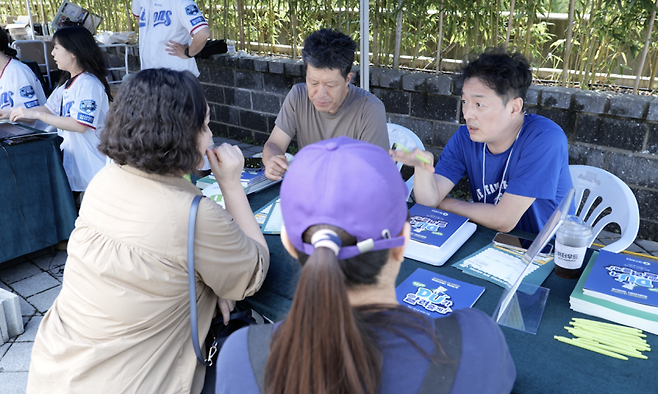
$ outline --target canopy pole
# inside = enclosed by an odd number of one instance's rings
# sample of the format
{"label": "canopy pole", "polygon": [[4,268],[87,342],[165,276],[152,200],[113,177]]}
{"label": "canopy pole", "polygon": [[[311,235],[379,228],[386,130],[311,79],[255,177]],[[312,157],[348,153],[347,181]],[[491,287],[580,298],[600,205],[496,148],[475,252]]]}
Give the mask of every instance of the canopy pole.
{"label": "canopy pole", "polygon": [[360,87],[365,90],[369,91],[369,0],[360,0]]}

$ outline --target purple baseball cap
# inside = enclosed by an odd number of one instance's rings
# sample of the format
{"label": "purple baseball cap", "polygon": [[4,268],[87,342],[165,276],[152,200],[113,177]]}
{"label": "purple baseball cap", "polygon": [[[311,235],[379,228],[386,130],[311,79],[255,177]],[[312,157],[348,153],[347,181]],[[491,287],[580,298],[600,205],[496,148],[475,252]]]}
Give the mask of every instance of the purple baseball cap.
{"label": "purple baseball cap", "polygon": [[337,259],[345,259],[373,250],[388,249],[404,245],[404,236],[399,236],[408,217],[407,200],[408,190],[395,163],[382,148],[366,142],[345,137],[338,137],[306,146],[298,152],[285,175],[280,191],[283,220],[288,237],[295,248],[309,255],[313,254],[314,246],[303,242],[302,235],[310,226],[322,224],[334,225],[357,238],[357,245],[341,247]]}

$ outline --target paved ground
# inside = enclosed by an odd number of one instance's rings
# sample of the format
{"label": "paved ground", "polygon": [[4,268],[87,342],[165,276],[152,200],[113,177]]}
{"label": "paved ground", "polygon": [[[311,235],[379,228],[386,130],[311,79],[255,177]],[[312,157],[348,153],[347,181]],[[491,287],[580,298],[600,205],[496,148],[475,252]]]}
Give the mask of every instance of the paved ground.
{"label": "paved ground", "polygon": [[[61,288],[64,266],[67,256],[66,251],[57,251],[53,256],[49,248],[0,264],[0,287],[20,296],[21,309],[25,331],[22,335],[12,338],[5,344],[0,346],[0,394],[20,394],[25,393],[32,346],[39,325],[44,315],[59,293]],[[626,250],[632,252],[658,256],[658,242],[638,240]],[[240,145],[246,156],[259,152],[262,148],[248,145],[229,140],[229,142]],[[610,233],[600,235],[595,243],[606,245],[614,241],[617,235]],[[217,144],[226,140],[215,139]]]}

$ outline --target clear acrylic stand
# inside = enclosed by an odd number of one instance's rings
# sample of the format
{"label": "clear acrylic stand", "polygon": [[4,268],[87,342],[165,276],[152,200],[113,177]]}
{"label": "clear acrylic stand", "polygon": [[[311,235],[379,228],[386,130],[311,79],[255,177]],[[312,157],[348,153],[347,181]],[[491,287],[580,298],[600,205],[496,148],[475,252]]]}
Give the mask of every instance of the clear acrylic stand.
{"label": "clear acrylic stand", "polygon": [[511,288],[505,291],[493,315],[494,320],[499,324],[536,335],[548,296],[549,289],[538,286],[523,283],[523,279],[531,270],[532,261],[555,234],[567,215],[575,194],[575,188],[572,187],[548,220],[527,251],[521,258],[526,266]]}
{"label": "clear acrylic stand", "polygon": [[498,324],[536,335],[541,320],[547,299],[548,299],[549,289],[539,286],[530,285],[522,282],[518,289],[514,292],[502,314],[499,313],[501,305],[507,298],[509,291],[505,291],[498,306],[494,315]]}

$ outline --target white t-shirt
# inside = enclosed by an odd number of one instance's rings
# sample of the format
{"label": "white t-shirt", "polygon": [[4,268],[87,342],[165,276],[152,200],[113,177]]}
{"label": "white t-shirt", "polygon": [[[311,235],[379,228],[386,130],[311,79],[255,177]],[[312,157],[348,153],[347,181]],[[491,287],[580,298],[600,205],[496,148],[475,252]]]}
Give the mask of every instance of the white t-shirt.
{"label": "white t-shirt", "polygon": [[170,40],[183,45],[189,44],[193,35],[201,29],[209,27],[206,20],[193,0],[132,0],[132,13],[139,18],[139,45],[141,69],[156,68],[162,67],[180,71],[188,70],[198,77],[199,72],[194,58],[184,59],[168,54],[165,45]]}
{"label": "white t-shirt", "polygon": [[58,133],[64,140],[61,146],[63,153],[63,165],[73,191],[84,191],[94,175],[106,165],[106,157],[97,148],[100,143],[100,135],[104,127],[106,114],[109,109],[109,101],[103,85],[96,77],[91,74],[84,72],[76,77],[70,84],[59,86],[48,99],[46,106],[49,111],[56,115],[74,118],[79,123],[87,127],[87,131],[82,133],[58,129]]}
{"label": "white t-shirt", "polygon": [[0,109],[11,109],[20,107],[31,108],[43,105],[46,101],[46,99],[42,86],[32,71],[28,66],[17,60],[10,58],[4,68],[0,73]]}

